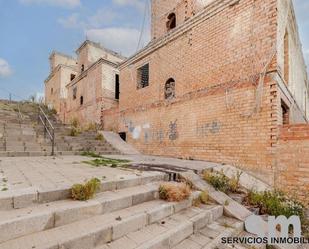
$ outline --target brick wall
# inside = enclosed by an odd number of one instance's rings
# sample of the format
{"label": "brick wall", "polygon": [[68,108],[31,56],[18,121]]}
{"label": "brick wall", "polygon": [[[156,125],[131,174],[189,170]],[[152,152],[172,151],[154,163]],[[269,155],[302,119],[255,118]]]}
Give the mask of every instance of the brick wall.
{"label": "brick wall", "polygon": [[309,129],[309,125],[300,124],[298,125],[290,125],[281,127],[277,150],[276,179],[276,186],[281,189],[301,198],[303,200],[308,202],[309,198]]}
{"label": "brick wall", "polygon": [[[269,183],[273,183],[273,155],[277,137],[278,107],[275,82],[271,74],[266,77],[261,94],[261,103],[257,113],[252,110],[256,109],[258,77],[276,42],[276,0],[261,1],[243,0],[236,4],[231,5],[232,1],[225,0],[218,5],[213,3],[202,14],[187,21],[181,29],[164,36],[122,65],[120,75],[121,87],[119,132],[128,132],[128,141],[137,147],[141,151],[148,154],[165,155],[186,158],[193,158],[234,164],[253,172]],[[137,68],[149,62],[150,72],[149,87],[137,89]],[[172,100],[165,100],[164,95],[165,82],[170,78],[174,78],[176,86],[176,98]],[[276,61],[272,62],[271,71]]]}

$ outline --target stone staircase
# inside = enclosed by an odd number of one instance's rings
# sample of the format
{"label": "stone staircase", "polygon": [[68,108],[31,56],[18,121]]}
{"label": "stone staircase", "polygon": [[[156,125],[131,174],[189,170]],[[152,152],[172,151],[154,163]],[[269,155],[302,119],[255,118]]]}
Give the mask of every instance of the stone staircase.
{"label": "stone staircase", "polygon": [[[166,180],[167,176],[163,173],[149,172],[149,176],[137,176],[130,179],[102,183],[101,190],[94,199],[84,202],[70,200],[66,194],[51,190],[47,193],[38,193],[34,196],[26,192],[22,192],[18,194],[7,193],[6,198],[0,198],[0,249],[7,249],[125,249],[161,249],[165,248],[184,249],[206,248],[208,249],[223,248],[221,242],[221,237],[236,235],[243,231],[243,223],[235,219],[223,217],[223,206],[214,204],[204,205],[197,207],[192,206],[193,200],[198,192],[193,192],[189,199],[181,202],[166,202],[158,199],[158,189],[160,182]],[[13,204],[7,205],[10,199]]]}
{"label": "stone staircase", "polygon": [[[43,125],[37,122],[38,112],[38,107],[36,104],[28,103],[20,103],[21,109],[18,103],[11,103],[0,101],[0,156],[46,156],[51,154],[52,148],[50,139],[44,135],[44,129]],[[98,139],[98,133],[95,131],[91,131],[83,132],[74,136],[70,136],[71,126],[60,123],[54,116],[50,114],[49,117],[55,129],[55,155],[68,155],[79,154],[84,151],[94,151],[103,154],[117,154],[121,153],[109,143],[103,139]]]}

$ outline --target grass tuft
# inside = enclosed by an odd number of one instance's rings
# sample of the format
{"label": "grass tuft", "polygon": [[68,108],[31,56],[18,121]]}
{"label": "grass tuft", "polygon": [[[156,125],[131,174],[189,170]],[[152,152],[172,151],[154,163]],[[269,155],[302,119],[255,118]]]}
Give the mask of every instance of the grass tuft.
{"label": "grass tuft", "polygon": [[191,190],[189,186],[187,184],[183,183],[164,183],[160,185],[159,190],[159,195],[160,199],[165,200],[171,202],[178,202],[186,199],[190,196],[191,192]]}
{"label": "grass tuft", "polygon": [[100,185],[101,181],[99,179],[95,178],[94,178],[84,183],[86,184],[77,184],[73,185],[71,191],[72,197],[74,200],[85,201],[93,198],[95,194],[100,187]]}

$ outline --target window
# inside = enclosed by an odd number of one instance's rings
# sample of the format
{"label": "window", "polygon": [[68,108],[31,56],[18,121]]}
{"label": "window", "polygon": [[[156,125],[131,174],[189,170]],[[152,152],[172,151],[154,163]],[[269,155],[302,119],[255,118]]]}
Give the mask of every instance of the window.
{"label": "window", "polygon": [[51,88],[51,94],[53,94],[53,88]]}
{"label": "window", "polygon": [[290,112],[289,108],[282,100],[281,102],[282,118],[282,123],[283,125],[287,125],[289,124],[289,120]]}
{"label": "window", "polygon": [[120,90],[119,78],[119,74],[116,74],[115,77],[115,99],[119,100]]}
{"label": "window", "polygon": [[175,98],[175,80],[172,78],[170,78],[170,80],[169,78],[165,84],[165,99],[169,100]]}
{"label": "window", "polygon": [[288,83],[289,85],[289,38],[287,30],[284,37],[284,79],[287,85]]}
{"label": "window", "polygon": [[81,72],[84,72],[85,68],[84,64],[82,64],[81,67]]}
{"label": "window", "polygon": [[70,80],[73,81],[75,79],[76,75],[75,74],[71,74],[70,76]]}
{"label": "window", "polygon": [[119,135],[122,140],[125,141],[127,140],[127,137],[126,132],[120,132]]}
{"label": "window", "polygon": [[80,105],[83,105],[84,101],[83,96],[81,96],[80,99]]}
{"label": "window", "polygon": [[74,87],[73,90],[73,99],[74,101],[77,97],[77,87]]}
{"label": "window", "polygon": [[168,18],[168,20],[166,24],[167,27],[167,31],[171,31],[170,30],[175,28],[176,26],[176,17],[175,13],[170,13],[168,16],[167,20]]}
{"label": "window", "polygon": [[137,87],[138,89],[147,87],[149,84],[149,64],[145,64],[145,65],[137,69]]}

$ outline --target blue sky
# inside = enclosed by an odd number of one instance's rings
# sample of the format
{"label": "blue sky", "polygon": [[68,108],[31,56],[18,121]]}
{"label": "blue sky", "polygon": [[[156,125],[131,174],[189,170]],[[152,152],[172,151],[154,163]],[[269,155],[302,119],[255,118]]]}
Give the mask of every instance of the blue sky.
{"label": "blue sky", "polygon": [[[139,47],[145,45],[149,38],[149,4],[144,3],[150,0],[0,0],[0,98],[8,98],[8,92],[14,93],[13,98],[27,98],[32,94],[43,91],[43,83],[49,72],[48,58],[51,51],[55,50],[69,54],[74,55],[74,50],[87,38],[100,42],[105,46],[120,52],[124,55],[129,55],[137,51],[140,31],[143,30],[142,41]],[[309,66],[309,0],[294,0],[305,57]],[[145,9],[146,9],[146,21],[144,29],[142,27]]]}

